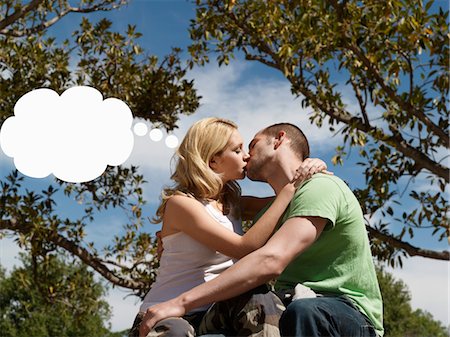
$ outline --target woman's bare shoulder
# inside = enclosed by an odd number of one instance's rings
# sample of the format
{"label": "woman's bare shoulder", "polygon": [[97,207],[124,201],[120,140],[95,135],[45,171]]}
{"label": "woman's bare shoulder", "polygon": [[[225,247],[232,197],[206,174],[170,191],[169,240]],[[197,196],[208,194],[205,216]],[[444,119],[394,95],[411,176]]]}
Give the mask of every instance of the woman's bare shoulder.
{"label": "woman's bare shoulder", "polygon": [[197,207],[201,204],[198,200],[191,196],[187,195],[172,195],[167,201],[166,208],[178,209],[181,208],[185,209],[188,207]]}

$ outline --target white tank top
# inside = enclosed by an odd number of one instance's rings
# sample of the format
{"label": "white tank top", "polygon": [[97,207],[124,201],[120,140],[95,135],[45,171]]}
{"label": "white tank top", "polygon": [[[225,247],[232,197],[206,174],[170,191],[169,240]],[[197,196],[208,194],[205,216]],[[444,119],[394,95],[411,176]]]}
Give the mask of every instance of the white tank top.
{"label": "white tank top", "polygon": [[[169,300],[203,283],[213,279],[234,263],[233,259],[209,248],[183,232],[177,232],[162,239],[164,248],[157,274],[156,279],[150,290],[146,295],[140,309],[142,313],[150,306]],[[234,219],[229,215],[224,215],[209,204],[204,204],[207,211],[218,223],[230,230],[242,235],[241,219]],[[196,309],[192,312],[207,310],[208,306]]]}

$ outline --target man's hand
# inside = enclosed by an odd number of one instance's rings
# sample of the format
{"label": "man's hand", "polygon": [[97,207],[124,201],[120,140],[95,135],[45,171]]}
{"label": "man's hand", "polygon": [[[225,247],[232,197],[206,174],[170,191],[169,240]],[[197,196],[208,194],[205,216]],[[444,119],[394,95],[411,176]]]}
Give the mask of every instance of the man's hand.
{"label": "man's hand", "polygon": [[178,303],[175,299],[169,301],[158,304],[147,309],[147,310],[140,325],[139,333],[139,337],[146,337],[155,324],[164,319],[171,317],[182,317],[185,313],[185,308]]}

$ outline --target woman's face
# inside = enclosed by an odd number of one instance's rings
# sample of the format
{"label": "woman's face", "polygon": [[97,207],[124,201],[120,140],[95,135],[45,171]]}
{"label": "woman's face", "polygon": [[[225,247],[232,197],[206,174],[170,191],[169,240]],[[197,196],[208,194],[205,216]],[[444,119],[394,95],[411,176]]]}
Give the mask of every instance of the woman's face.
{"label": "woman's face", "polygon": [[222,179],[224,183],[225,183],[231,180],[243,179],[245,176],[245,169],[249,156],[243,148],[243,140],[241,136],[237,130],[234,130],[230,137],[227,145],[221,154],[214,156],[210,163],[210,167],[217,173],[222,174]]}

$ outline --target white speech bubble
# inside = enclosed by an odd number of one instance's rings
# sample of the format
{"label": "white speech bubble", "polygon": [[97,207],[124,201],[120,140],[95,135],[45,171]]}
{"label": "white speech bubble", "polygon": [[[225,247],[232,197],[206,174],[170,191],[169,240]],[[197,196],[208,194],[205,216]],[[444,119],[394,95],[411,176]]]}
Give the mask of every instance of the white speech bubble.
{"label": "white speech bubble", "polygon": [[6,155],[13,158],[16,168],[25,175],[36,178],[43,178],[53,173],[58,178],[67,182],[84,182],[92,180],[100,176],[105,170],[107,165],[114,166],[122,164],[130,156],[134,143],[134,137],[131,127],[133,119],[131,111],[127,105],[119,99],[113,98],[103,99],[102,94],[94,88],[83,86],[69,88],[60,96],[52,90],[43,88],[34,90],[21,97],[17,102],[14,108],[14,115],[5,121],[0,130],[0,146]]}

